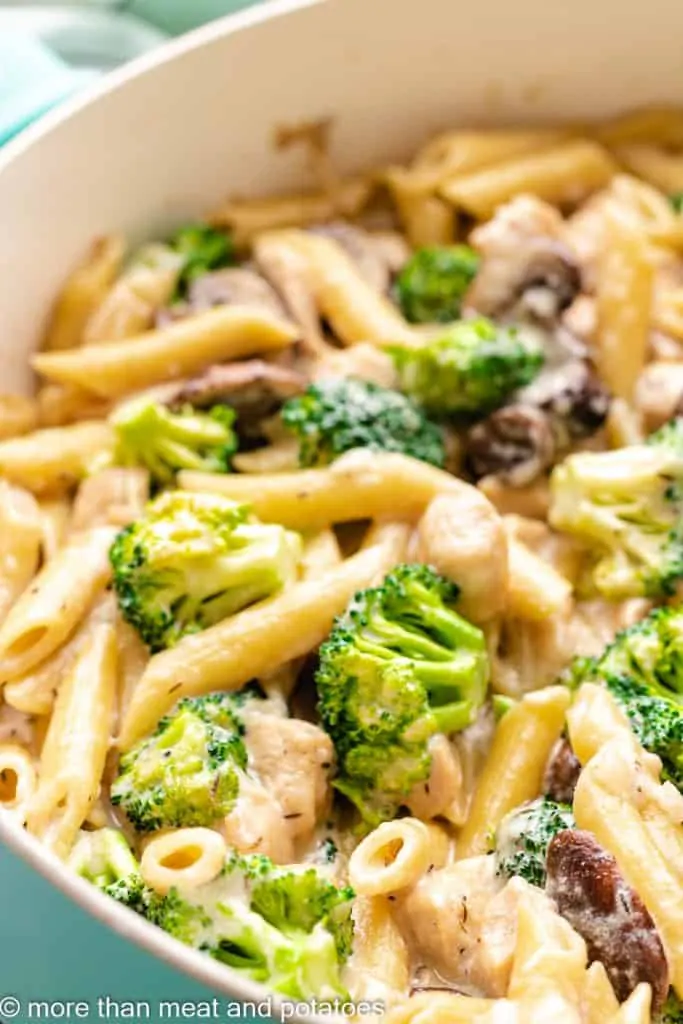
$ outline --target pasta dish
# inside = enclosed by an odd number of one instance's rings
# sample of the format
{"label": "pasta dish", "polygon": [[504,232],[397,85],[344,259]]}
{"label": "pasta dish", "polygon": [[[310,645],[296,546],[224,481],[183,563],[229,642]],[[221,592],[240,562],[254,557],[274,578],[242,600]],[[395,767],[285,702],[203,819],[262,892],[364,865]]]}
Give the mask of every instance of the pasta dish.
{"label": "pasta dish", "polygon": [[327,156],[328,123],[282,130],[277,141],[307,153],[316,187],[299,195],[230,200],[166,238],[132,248],[117,233],[96,240],[57,297],[32,366],[38,382],[34,396],[0,395],[0,806],[3,819],[32,835],[92,885],[179,940],[289,1000],[338,1006],[394,1024],[672,1024],[683,1021],[683,528],[683,109],[647,109],[593,126],[447,131],[425,143],[409,163],[342,177]]}

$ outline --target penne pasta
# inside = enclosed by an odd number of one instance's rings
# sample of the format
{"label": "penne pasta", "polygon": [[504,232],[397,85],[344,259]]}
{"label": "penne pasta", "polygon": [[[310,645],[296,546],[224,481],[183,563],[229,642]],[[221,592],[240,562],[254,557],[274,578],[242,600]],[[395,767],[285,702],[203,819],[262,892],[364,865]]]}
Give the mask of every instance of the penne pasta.
{"label": "penne pasta", "polygon": [[40,425],[44,427],[59,427],[82,421],[106,417],[111,410],[111,404],[108,400],[98,397],[79,387],[61,384],[47,384],[40,387],[36,398]]}
{"label": "penne pasta", "polygon": [[39,495],[59,493],[63,492],[82,479],[99,461],[107,459],[111,454],[113,443],[113,435],[108,423],[99,421],[86,421],[72,426],[47,428],[22,437],[0,443],[0,474],[12,483]]}
{"label": "penne pasta", "polygon": [[683,146],[683,109],[675,106],[643,108],[609,120],[592,129],[592,134],[604,144],[608,146],[617,146],[629,143],[647,143],[666,146]]}
{"label": "penne pasta", "polygon": [[220,306],[138,336],[71,351],[39,354],[33,357],[32,365],[37,372],[49,380],[69,385],[76,385],[102,397],[115,397],[162,382],[187,376],[214,362],[226,361],[282,349],[297,338],[297,330],[293,326],[268,314],[237,306]]}
{"label": "penne pasta", "polygon": [[31,494],[0,479],[0,624],[19,596],[28,586],[38,569],[41,551],[42,535],[42,525],[41,510]]}
{"label": "penne pasta", "polygon": [[354,931],[354,944],[352,956],[347,969],[353,975],[358,998],[366,1000],[379,999],[387,1006],[397,1001],[406,990],[409,982],[409,956],[406,942],[392,916],[389,902],[382,896],[363,896],[355,899],[353,909]]}
{"label": "penne pasta", "polygon": [[38,427],[39,412],[37,403],[34,399],[18,395],[0,395],[0,442],[8,439],[26,434]]}
{"label": "penne pasta", "polygon": [[665,193],[675,193],[683,191],[683,157],[671,154],[653,145],[634,143],[615,147],[614,152],[615,156],[628,172],[644,180]]}
{"label": "penne pasta", "polygon": [[41,542],[43,559],[46,561],[53,557],[62,545],[67,534],[71,515],[71,507],[66,497],[58,497],[50,499],[45,499],[40,502]]}
{"label": "penne pasta", "polygon": [[369,896],[386,895],[414,885],[425,872],[431,863],[430,834],[428,827],[416,818],[406,818],[381,824],[364,839],[353,852],[349,861],[349,880],[355,891],[361,895]]}
{"label": "penne pasta", "polygon": [[46,564],[34,581],[22,594],[0,627],[0,679],[6,681],[22,675],[51,655],[74,632],[108,578],[110,571],[108,554],[115,533],[112,529],[101,527],[77,535]]}
{"label": "penne pasta", "polygon": [[357,216],[368,202],[373,190],[373,184],[370,178],[351,178],[340,183],[333,195],[320,193],[273,197],[262,199],[228,201],[212,213],[210,220],[216,225],[230,228],[238,245],[245,245],[256,235],[276,229],[305,226],[330,220],[336,215],[350,217]]}
{"label": "penne pasta", "polygon": [[42,840],[61,858],[68,856],[79,830],[97,799],[109,743],[115,697],[118,682],[115,632],[111,626],[101,625],[92,634],[60,688],[54,711],[41,752],[38,787],[27,808],[26,818],[28,830]]}
{"label": "penne pasta", "polygon": [[579,140],[569,142],[544,152],[521,156],[490,168],[455,176],[441,185],[440,192],[450,203],[481,219],[490,217],[498,206],[519,194],[529,192],[542,199],[558,205],[576,205],[593,192],[607,185],[616,172],[616,165],[605,149],[590,141]]}
{"label": "penne pasta", "polygon": [[475,791],[468,818],[457,839],[457,855],[460,860],[487,852],[490,835],[510,810],[539,795],[544,771],[551,750],[563,730],[566,711],[570,702],[570,693],[563,687],[555,686],[527,694],[507,712],[498,724],[491,748]]}
{"label": "penne pasta", "polygon": [[281,523],[293,529],[306,530],[322,529],[332,524],[357,520],[388,518],[417,520],[433,497],[448,489],[457,492],[469,486],[438,469],[403,455],[357,450],[346,454],[327,468],[259,476],[233,476],[182,471],[179,477],[180,486],[186,490],[221,494],[234,500],[250,504],[258,517],[265,521]]}
{"label": "penne pasta", "polygon": [[25,748],[16,744],[0,743],[0,812],[9,813],[23,825],[26,808],[35,792],[37,783],[37,774],[33,760]]}
{"label": "penne pasta", "polygon": [[224,867],[227,851],[225,841],[219,833],[208,828],[199,827],[180,829],[168,832],[147,842],[143,851],[140,864],[143,880],[156,891],[164,895],[171,889],[186,891],[213,881]]}
{"label": "penne pasta", "polygon": [[92,474],[80,486],[74,502],[71,523],[71,530],[76,533],[96,526],[107,525],[122,527],[141,516],[150,494],[150,477],[147,469],[132,467],[111,467]]}
{"label": "penne pasta", "polygon": [[98,240],[93,245],[86,261],[73,272],[62,289],[54,308],[47,328],[43,346],[48,351],[61,351],[77,347],[82,343],[84,330],[89,318],[104,298],[120,270],[125,248],[123,239],[116,234]]}
{"label": "penne pasta", "polygon": [[287,662],[308,653],[321,643],[332,625],[334,617],[342,612],[351,596],[358,590],[369,585],[397,562],[395,544],[386,544],[367,549],[315,580],[305,581],[196,635],[185,637],[176,647],[154,656],[136,688],[122,724],[120,744],[124,750],[151,728],[162,714],[182,697],[199,695],[216,689],[235,690]]}
{"label": "penne pasta", "polygon": [[555,569],[550,563],[536,554],[525,544],[513,536],[508,535],[508,573],[506,614],[515,618],[543,621],[556,616],[565,616],[571,611],[572,589],[570,582]]}
{"label": "penne pasta", "polygon": [[598,264],[597,297],[598,337],[595,359],[602,377],[617,397],[632,401],[637,379],[645,364],[652,314],[653,292],[653,270],[640,235],[617,216],[608,213],[606,220],[606,241]]}

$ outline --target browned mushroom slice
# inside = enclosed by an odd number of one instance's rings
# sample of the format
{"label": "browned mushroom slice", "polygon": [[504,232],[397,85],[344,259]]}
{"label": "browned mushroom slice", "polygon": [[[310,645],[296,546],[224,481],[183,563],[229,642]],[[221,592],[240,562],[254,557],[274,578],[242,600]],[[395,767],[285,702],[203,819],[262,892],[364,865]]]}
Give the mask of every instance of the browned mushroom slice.
{"label": "browned mushroom slice", "polygon": [[518,392],[514,402],[498,410],[468,431],[465,444],[467,466],[476,479],[493,474],[512,486],[519,487],[529,484],[546,470],[578,440],[591,436],[604,425],[609,408],[609,395],[589,365],[584,360],[573,360],[542,373],[535,382]]}
{"label": "browned mushroom slice", "polygon": [[492,474],[514,487],[522,487],[532,482],[552,464],[555,456],[555,441],[550,418],[546,413],[532,405],[520,403],[513,403],[498,410],[470,429],[467,435],[465,449],[466,465],[476,480]]}
{"label": "browned mushroom slice", "polygon": [[492,317],[509,316],[534,320],[543,323],[552,323],[573,301],[582,288],[579,267],[572,252],[562,239],[563,222],[556,210],[534,197],[522,195],[502,206],[491,221],[474,231],[470,240],[482,257],[480,268],[465,297],[465,306]]}
{"label": "browned mushroom slice", "polygon": [[286,318],[287,314],[284,304],[272,286],[257,272],[244,266],[213,271],[196,277],[188,289],[188,305],[195,312],[207,309],[217,305],[242,305],[261,308],[278,316]]}
{"label": "browned mushroom slice", "polygon": [[174,408],[188,403],[197,408],[205,408],[220,403],[230,404],[237,412],[240,430],[251,435],[260,421],[276,412],[285,400],[302,392],[307,384],[306,378],[299,372],[261,360],[255,359],[242,362],[213,365],[200,375],[184,382],[166,401]]}
{"label": "browned mushroom slice", "polygon": [[590,961],[600,960],[604,965],[618,999],[623,1002],[640,982],[649,983],[652,988],[652,1007],[654,1015],[660,1010],[666,998],[669,985],[669,970],[663,946],[652,918],[638,895],[625,881],[614,857],[600,846],[592,834],[579,830],[566,830],[557,834],[548,847],[546,892],[555,902],[559,912],[585,940]]}
{"label": "browned mushroom slice", "polygon": [[375,235],[349,223],[341,221],[314,227],[310,231],[328,237],[337,242],[354,262],[367,283],[378,291],[384,293],[388,291],[394,276],[410,254],[404,241],[402,251],[398,240],[401,236]]}
{"label": "browned mushroom slice", "polygon": [[555,802],[572,804],[574,792],[581,770],[581,765],[572,748],[568,739],[562,737],[552,750],[547,764],[543,781],[543,793]]}

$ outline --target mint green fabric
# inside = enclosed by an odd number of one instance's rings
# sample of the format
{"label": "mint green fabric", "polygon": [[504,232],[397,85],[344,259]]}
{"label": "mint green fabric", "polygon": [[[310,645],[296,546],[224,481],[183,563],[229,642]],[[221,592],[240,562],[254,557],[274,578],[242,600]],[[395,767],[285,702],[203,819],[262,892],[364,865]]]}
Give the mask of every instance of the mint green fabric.
{"label": "mint green fabric", "polygon": [[129,0],[126,10],[144,19],[170,33],[180,33],[226,14],[254,5],[260,0]]}
{"label": "mint green fabric", "polygon": [[94,77],[90,71],[71,69],[33,37],[22,33],[4,32],[0,36],[0,145],[6,141],[37,117],[70,95]]}

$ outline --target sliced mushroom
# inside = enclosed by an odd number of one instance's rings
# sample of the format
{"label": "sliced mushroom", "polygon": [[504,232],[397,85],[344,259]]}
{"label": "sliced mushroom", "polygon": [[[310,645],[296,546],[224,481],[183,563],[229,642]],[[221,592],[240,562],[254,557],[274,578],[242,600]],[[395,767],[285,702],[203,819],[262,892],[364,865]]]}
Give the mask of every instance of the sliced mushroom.
{"label": "sliced mushroom", "polygon": [[581,765],[572,748],[568,739],[560,738],[551,752],[546,768],[542,786],[544,795],[559,803],[572,803],[575,789],[581,770]]}
{"label": "sliced mushroom", "polygon": [[291,369],[261,360],[255,359],[242,362],[212,365],[201,374],[184,382],[167,399],[167,404],[176,408],[188,403],[197,408],[205,408],[222,403],[231,405],[237,412],[239,430],[249,436],[257,435],[260,421],[278,411],[285,400],[300,393],[306,388],[307,380],[304,375]]}
{"label": "sliced mushroom", "polygon": [[465,298],[465,306],[492,317],[507,317],[549,324],[556,322],[562,311],[569,307],[581,290],[581,277],[578,262],[562,238],[563,221],[556,210],[535,197],[523,195],[502,206],[490,221],[473,232],[469,240],[482,256],[480,268]]}
{"label": "sliced mushroom", "polygon": [[399,235],[387,233],[383,235],[375,235],[347,222],[339,221],[315,227],[309,230],[330,238],[337,242],[354,261],[367,283],[380,292],[387,292],[395,275],[409,256],[409,248]]}
{"label": "sliced mushroom", "polygon": [[669,986],[669,968],[661,940],[651,916],[640,898],[624,879],[614,857],[601,847],[592,834],[579,830],[566,830],[555,835],[548,848],[546,893],[555,901],[559,912],[585,940],[590,961],[600,960],[603,964],[619,1001],[625,1001],[640,982],[649,983],[652,988],[652,1009],[655,1016],[666,999]]}
{"label": "sliced mushroom", "polygon": [[242,305],[261,308],[278,316],[287,317],[287,312],[284,304],[273,287],[255,270],[244,267],[235,267],[213,271],[197,277],[191,284],[188,291],[188,302],[192,310],[196,312],[218,305]]}
{"label": "sliced mushroom", "polygon": [[469,430],[466,440],[466,465],[476,479],[492,475],[515,487],[523,487],[532,482],[552,464],[555,452],[554,436],[549,416],[531,404],[513,403],[498,410],[486,419]]}
{"label": "sliced mushroom", "polygon": [[520,487],[529,484],[545,471],[577,441],[593,435],[604,425],[609,409],[609,395],[587,362],[575,359],[543,372],[532,384],[518,392],[514,402],[498,410],[469,430],[466,441],[466,457],[468,466],[476,479],[493,474],[513,486]]}

